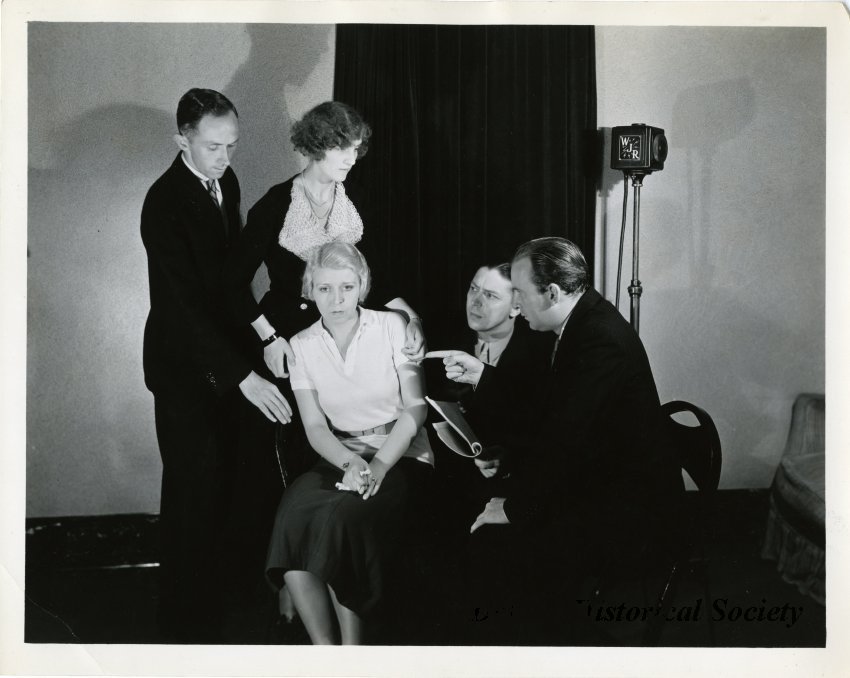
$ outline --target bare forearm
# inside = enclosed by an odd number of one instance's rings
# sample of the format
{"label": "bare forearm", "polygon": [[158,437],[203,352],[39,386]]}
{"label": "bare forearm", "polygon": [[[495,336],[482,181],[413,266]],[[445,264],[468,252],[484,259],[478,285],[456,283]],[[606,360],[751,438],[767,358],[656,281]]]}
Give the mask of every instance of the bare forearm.
{"label": "bare forearm", "polygon": [[402,412],[393,428],[374,458],[378,459],[390,468],[402,457],[409,448],[424,422],[427,410],[427,406],[423,404],[409,407]]}
{"label": "bare forearm", "polygon": [[327,426],[319,425],[314,425],[305,427],[306,434],[312,448],[327,461],[341,470],[345,469],[355,454],[340,443],[338,439],[331,433]]}

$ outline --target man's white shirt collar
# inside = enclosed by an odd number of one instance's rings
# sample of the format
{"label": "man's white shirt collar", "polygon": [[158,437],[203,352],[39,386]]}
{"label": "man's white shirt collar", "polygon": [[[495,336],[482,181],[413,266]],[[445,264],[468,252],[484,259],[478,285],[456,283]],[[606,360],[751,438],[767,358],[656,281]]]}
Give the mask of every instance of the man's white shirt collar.
{"label": "man's white shirt collar", "polygon": [[212,180],[201,173],[188,162],[184,153],[181,152],[181,158],[188,169],[201,181],[204,188],[207,189],[209,181],[213,181],[213,185],[216,192],[216,197],[220,205],[222,199],[220,186],[218,180]]}

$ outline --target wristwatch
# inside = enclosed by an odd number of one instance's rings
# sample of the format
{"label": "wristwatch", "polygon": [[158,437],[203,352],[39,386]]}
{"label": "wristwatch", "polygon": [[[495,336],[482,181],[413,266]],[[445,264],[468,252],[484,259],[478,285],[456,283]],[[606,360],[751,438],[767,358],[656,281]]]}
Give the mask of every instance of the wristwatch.
{"label": "wristwatch", "polygon": [[278,339],[281,338],[279,334],[276,331],[262,341],[262,346],[265,348]]}

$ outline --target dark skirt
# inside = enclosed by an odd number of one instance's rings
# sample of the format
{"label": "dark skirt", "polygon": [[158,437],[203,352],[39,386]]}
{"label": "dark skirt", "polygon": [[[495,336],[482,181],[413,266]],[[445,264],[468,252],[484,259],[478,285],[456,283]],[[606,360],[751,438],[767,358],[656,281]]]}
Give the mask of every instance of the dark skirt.
{"label": "dark skirt", "polygon": [[432,470],[428,464],[409,458],[401,458],[386,475],[378,493],[365,501],[360,494],[337,490],[334,484],[341,480],[343,472],[323,460],[301,476],[285,491],[277,512],[266,563],[267,579],[276,588],[283,587],[283,574],[290,570],[308,571],[330,586],[341,604],[362,616],[369,613],[378,605],[388,581],[397,575],[399,549],[417,490],[425,486]]}

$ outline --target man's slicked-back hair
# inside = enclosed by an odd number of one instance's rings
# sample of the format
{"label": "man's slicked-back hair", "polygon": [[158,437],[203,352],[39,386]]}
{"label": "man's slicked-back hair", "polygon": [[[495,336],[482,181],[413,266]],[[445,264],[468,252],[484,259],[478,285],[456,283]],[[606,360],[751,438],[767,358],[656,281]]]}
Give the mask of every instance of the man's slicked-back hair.
{"label": "man's slicked-back hair", "polygon": [[513,262],[526,257],[530,260],[532,282],[540,293],[545,292],[549,284],[556,283],[566,294],[582,293],[589,288],[589,269],[584,256],[579,248],[568,239],[557,237],[542,237],[527,242],[521,245],[514,254]]}
{"label": "man's slicked-back hair", "polygon": [[193,88],[186,92],[181,98],[178,104],[176,117],[178,132],[185,135],[195,130],[199,122],[205,115],[224,116],[231,112],[238,118],[238,113],[234,105],[226,96],[219,92],[211,89]]}
{"label": "man's slicked-back hair", "polygon": [[313,301],[313,278],[316,268],[343,269],[348,269],[352,271],[358,276],[360,283],[359,301],[363,303],[370,289],[371,283],[371,273],[365,258],[358,248],[351,244],[339,241],[332,241],[316,248],[308,258],[302,278],[302,297]]}
{"label": "man's slicked-back hair", "polygon": [[489,268],[497,270],[502,277],[509,282],[511,281],[511,262],[503,262],[496,265],[487,267]]}

